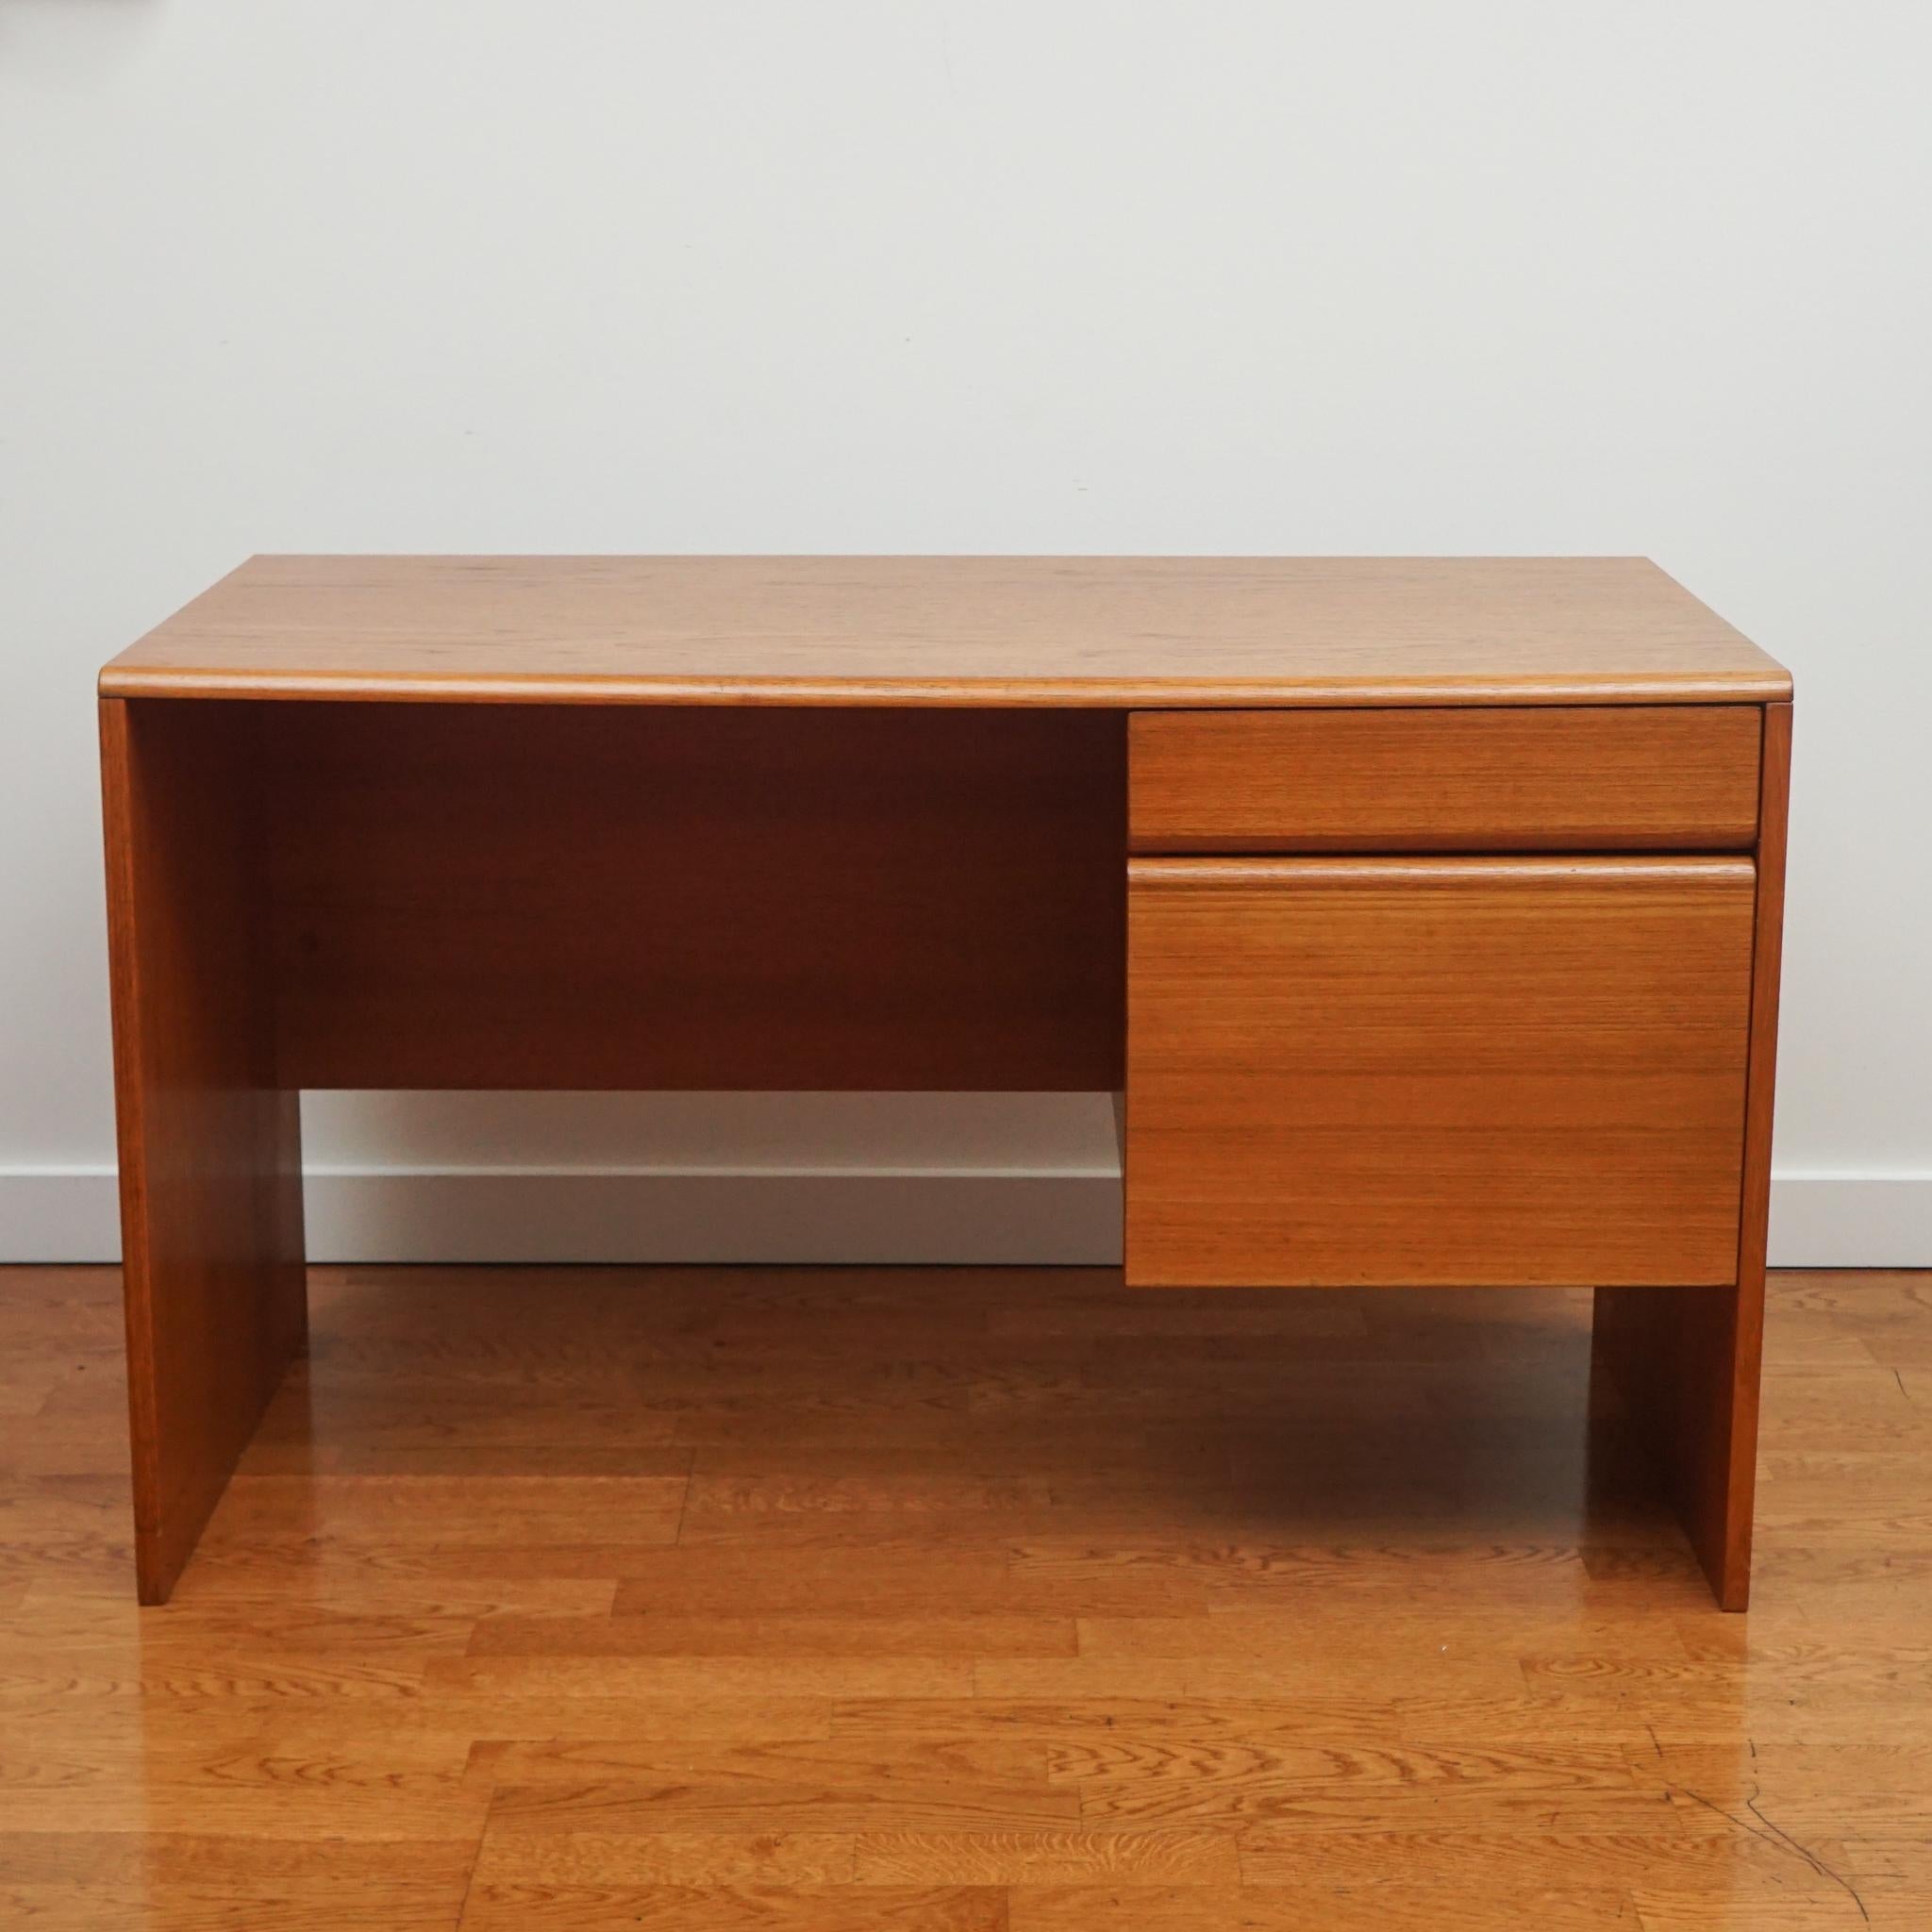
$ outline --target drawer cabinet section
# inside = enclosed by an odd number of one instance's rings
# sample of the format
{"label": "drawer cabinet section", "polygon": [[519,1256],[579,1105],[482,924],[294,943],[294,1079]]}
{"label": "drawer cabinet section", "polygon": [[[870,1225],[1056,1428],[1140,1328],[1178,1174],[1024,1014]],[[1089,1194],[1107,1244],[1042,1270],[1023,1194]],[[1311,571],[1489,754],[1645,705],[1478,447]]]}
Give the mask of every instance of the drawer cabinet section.
{"label": "drawer cabinet section", "polygon": [[1751,705],[1136,712],[1129,722],[1130,838],[1134,850],[1153,852],[1338,851],[1746,850],[1755,843],[1762,713]]}
{"label": "drawer cabinet section", "polygon": [[1126,1278],[1139,1285],[1345,1284],[1721,1284],[1736,1278],[1756,874],[1748,858],[1136,859],[1130,862],[1126,1142]]}

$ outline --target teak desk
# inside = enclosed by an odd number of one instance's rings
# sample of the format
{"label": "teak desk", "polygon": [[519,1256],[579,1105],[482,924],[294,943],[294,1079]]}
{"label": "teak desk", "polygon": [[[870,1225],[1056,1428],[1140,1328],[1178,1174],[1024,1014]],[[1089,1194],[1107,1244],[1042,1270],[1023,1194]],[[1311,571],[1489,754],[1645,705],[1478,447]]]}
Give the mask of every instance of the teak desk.
{"label": "teak desk", "polygon": [[1748,1587],[1790,724],[1788,675],[1655,567],[1640,559],[460,558],[257,558],[107,667],[101,704],[139,1593],[164,1601],[306,1328],[297,1092],[304,1088],[1108,1090],[1123,1094],[1126,1281],[1141,1285],[1587,1284],[1596,1289],[1591,1407],[1650,1443],[1720,1603],[1741,1608]]}

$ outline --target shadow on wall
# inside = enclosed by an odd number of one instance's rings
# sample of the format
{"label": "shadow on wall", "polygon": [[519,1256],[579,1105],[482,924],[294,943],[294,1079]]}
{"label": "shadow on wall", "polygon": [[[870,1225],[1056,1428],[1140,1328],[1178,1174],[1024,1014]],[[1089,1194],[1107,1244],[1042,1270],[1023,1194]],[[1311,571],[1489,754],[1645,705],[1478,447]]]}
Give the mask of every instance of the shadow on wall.
{"label": "shadow on wall", "polygon": [[162,18],[168,0],[0,0],[0,72],[16,80],[24,76],[63,83],[93,79],[121,66]]}

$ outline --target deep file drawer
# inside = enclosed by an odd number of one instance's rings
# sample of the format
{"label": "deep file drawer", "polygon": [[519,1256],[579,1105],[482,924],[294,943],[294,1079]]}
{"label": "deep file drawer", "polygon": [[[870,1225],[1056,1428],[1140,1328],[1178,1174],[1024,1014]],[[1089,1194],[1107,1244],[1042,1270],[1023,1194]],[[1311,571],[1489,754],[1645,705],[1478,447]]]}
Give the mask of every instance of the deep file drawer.
{"label": "deep file drawer", "polygon": [[1755,705],[1137,711],[1129,721],[1129,822],[1131,849],[1149,852],[1331,851],[1745,850],[1756,838],[1762,713]]}
{"label": "deep file drawer", "polygon": [[1128,1282],[1144,1285],[1335,1284],[1719,1284],[1736,1279],[1756,874],[1749,858],[1599,858],[1133,859],[1129,867],[1125,1266]]}

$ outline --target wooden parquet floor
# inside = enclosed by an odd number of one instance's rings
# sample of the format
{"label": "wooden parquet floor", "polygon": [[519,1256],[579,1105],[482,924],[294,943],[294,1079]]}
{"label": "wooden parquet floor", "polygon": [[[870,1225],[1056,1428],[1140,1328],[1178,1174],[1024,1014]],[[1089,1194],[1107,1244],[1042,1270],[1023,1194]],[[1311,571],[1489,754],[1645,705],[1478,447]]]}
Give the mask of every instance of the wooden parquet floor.
{"label": "wooden parquet floor", "polygon": [[769,1931],[1153,1932],[1932,1927],[1932,1275],[1782,1275],[1772,1288],[1755,1609],[1721,1615],[1665,1517],[1586,1482],[1587,1297],[1566,1293],[1125,1292],[1110,1272],[820,1270],[316,1270],[313,1352],[283,1390],[169,1608],[133,1606],[116,1276],[111,1270],[0,1270],[0,1926]]}

